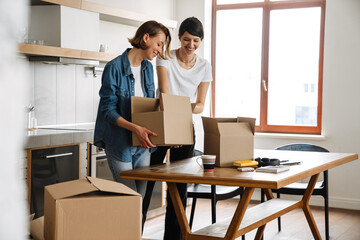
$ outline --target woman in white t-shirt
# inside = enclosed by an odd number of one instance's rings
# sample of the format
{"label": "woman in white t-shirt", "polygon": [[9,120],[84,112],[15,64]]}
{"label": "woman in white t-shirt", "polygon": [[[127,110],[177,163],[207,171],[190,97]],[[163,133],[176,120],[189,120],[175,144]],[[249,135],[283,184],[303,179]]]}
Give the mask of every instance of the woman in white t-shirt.
{"label": "woman in white t-shirt", "polygon": [[[211,66],[209,62],[196,54],[195,52],[199,47],[204,35],[202,23],[196,17],[191,17],[184,20],[180,26],[178,36],[182,46],[178,49],[170,51],[170,57],[166,60],[158,58],[156,62],[157,66],[158,83],[160,92],[189,97],[193,108],[193,113],[199,113],[203,112],[207,92],[212,78]],[[181,233],[169,194],[168,195],[168,203],[166,212],[164,240],[181,240]],[[170,161],[174,161],[187,158],[194,156],[194,145],[175,146],[170,149]],[[169,147],[159,147],[156,151],[151,154],[151,165],[155,164],[162,163]],[[143,207],[145,217],[148,206],[145,202],[149,202],[154,184],[149,181]],[[187,184],[178,183],[177,185],[184,207],[186,202]],[[194,143],[195,141],[195,133],[194,135]]]}

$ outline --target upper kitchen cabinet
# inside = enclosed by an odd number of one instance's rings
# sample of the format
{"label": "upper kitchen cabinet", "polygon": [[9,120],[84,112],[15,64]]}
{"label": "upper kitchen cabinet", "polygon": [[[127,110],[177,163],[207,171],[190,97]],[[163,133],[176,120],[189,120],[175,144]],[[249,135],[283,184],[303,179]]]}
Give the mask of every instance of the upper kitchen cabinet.
{"label": "upper kitchen cabinet", "polygon": [[[142,23],[151,19],[159,21],[171,29],[175,29],[177,25],[176,21],[168,19],[150,16],[100,4],[92,1],[76,0],[31,0],[30,17],[28,39],[43,40],[43,45],[38,45],[30,43],[21,43],[19,46],[19,52],[30,56],[48,56],[96,60],[103,62],[109,61],[121,53],[125,48],[131,46],[122,40],[131,36]],[[105,44],[109,47],[107,52],[99,52],[99,44]]]}
{"label": "upper kitchen cabinet", "polygon": [[98,51],[99,37],[99,15],[100,14],[60,5],[39,5],[39,6],[30,6],[30,12],[29,31],[28,35],[30,39],[44,40],[45,45],[82,50],[94,51]]}

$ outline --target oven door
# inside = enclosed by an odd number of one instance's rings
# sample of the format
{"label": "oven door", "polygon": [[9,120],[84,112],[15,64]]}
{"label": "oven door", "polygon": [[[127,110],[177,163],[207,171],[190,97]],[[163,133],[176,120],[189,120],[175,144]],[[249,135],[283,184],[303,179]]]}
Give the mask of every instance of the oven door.
{"label": "oven door", "polygon": [[97,147],[92,144],[90,144],[91,149],[90,166],[90,176],[104,179],[109,180],[114,180],[110,169],[108,165],[107,158],[104,149]]}

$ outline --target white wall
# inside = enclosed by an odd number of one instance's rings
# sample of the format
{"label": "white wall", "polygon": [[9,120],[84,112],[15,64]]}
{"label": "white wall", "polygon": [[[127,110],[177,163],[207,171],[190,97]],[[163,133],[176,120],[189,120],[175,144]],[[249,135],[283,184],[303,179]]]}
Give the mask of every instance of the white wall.
{"label": "white wall", "polygon": [[1,74],[0,83],[0,106],[1,110],[0,121],[0,134],[1,132],[0,145],[3,147],[0,160],[1,164],[0,173],[0,187],[1,191],[0,198],[0,239],[9,239],[18,240],[26,238],[27,231],[26,200],[25,185],[21,178],[20,168],[21,163],[19,161],[24,142],[25,130],[25,96],[27,96],[28,80],[27,62],[16,57],[17,47],[16,42],[22,30],[26,24],[26,18],[28,14],[26,6],[26,1],[21,1],[0,1],[0,50],[1,54],[0,63],[0,70]]}

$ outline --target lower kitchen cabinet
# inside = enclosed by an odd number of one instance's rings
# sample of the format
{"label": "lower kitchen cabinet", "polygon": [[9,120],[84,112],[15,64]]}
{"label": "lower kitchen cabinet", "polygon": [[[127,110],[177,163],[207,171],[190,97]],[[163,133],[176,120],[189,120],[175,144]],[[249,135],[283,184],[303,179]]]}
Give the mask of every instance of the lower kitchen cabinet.
{"label": "lower kitchen cabinet", "polygon": [[44,187],[53,184],[78,179],[80,178],[80,144],[70,144],[72,145],[52,146],[50,147],[27,149],[27,177],[28,201],[30,214],[35,214],[34,219],[44,215]]}

